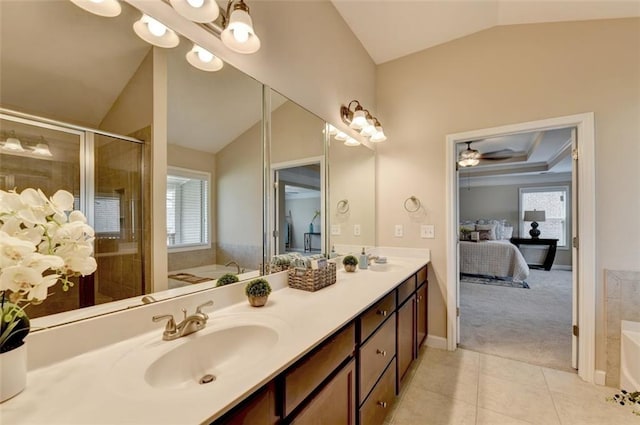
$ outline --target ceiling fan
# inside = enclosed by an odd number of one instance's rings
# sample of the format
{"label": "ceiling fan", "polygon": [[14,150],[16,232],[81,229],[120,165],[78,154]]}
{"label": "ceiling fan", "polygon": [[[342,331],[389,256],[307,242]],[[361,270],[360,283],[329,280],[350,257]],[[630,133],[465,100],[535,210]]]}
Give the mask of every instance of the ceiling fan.
{"label": "ceiling fan", "polygon": [[516,152],[508,148],[490,152],[482,153],[475,149],[472,149],[470,145],[474,141],[467,141],[467,148],[459,153],[458,164],[462,167],[470,167],[478,165],[481,160],[502,160],[511,158],[516,155]]}

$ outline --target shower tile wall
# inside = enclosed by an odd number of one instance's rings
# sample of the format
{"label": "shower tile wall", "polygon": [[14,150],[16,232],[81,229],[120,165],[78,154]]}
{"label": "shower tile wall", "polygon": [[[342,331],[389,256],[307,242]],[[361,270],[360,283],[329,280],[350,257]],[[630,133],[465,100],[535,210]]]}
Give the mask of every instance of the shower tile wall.
{"label": "shower tile wall", "polygon": [[606,270],[606,345],[607,360],[606,373],[606,386],[619,387],[620,363],[620,351],[621,321],[626,320],[640,322],[640,272],[636,271],[624,271]]}

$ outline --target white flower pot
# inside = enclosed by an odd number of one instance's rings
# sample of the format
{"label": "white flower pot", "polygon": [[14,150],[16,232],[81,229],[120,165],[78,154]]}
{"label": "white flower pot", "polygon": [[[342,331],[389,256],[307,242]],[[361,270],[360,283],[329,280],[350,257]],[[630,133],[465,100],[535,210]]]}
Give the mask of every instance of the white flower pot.
{"label": "white flower pot", "polygon": [[27,361],[27,353],[26,344],[22,344],[21,346],[13,350],[0,354],[0,404],[20,393],[26,387]]}

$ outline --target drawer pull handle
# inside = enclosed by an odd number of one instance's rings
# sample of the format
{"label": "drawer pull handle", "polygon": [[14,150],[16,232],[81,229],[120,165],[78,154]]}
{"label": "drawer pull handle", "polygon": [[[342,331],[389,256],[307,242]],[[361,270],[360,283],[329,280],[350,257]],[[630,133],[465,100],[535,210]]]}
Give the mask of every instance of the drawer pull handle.
{"label": "drawer pull handle", "polygon": [[377,314],[382,316],[385,317],[388,315],[388,311],[386,310],[379,310],[378,309]]}
{"label": "drawer pull handle", "polygon": [[386,408],[387,407],[387,403],[383,401],[379,401],[378,400],[377,405],[382,408]]}
{"label": "drawer pull handle", "polygon": [[377,349],[376,352],[376,354],[383,355],[381,356],[385,357],[387,353],[385,352],[387,351],[383,350]]}

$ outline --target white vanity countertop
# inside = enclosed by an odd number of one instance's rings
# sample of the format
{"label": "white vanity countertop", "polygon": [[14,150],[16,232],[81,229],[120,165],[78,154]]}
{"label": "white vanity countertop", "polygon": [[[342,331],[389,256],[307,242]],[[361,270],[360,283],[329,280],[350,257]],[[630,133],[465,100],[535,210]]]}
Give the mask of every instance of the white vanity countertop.
{"label": "white vanity countertop", "polygon": [[338,264],[337,283],[314,293],[288,288],[273,291],[265,308],[254,308],[243,302],[210,312],[208,326],[224,326],[234,320],[264,320],[277,327],[280,334],[277,346],[261,359],[259,372],[248,374],[239,369],[237,375],[205,385],[179,389],[157,389],[145,383],[142,369],[139,376],[123,376],[121,365],[140,347],[155,347],[156,351],[182,343],[189,338],[198,338],[198,333],[172,341],[161,341],[162,326],[151,332],[29,372],[24,392],[0,405],[0,423],[9,424],[191,424],[207,423],[220,416],[248,395],[275,377],[332,333],[339,329],[428,262],[428,258],[410,258],[388,257],[387,271],[358,270],[354,273],[346,273]]}

